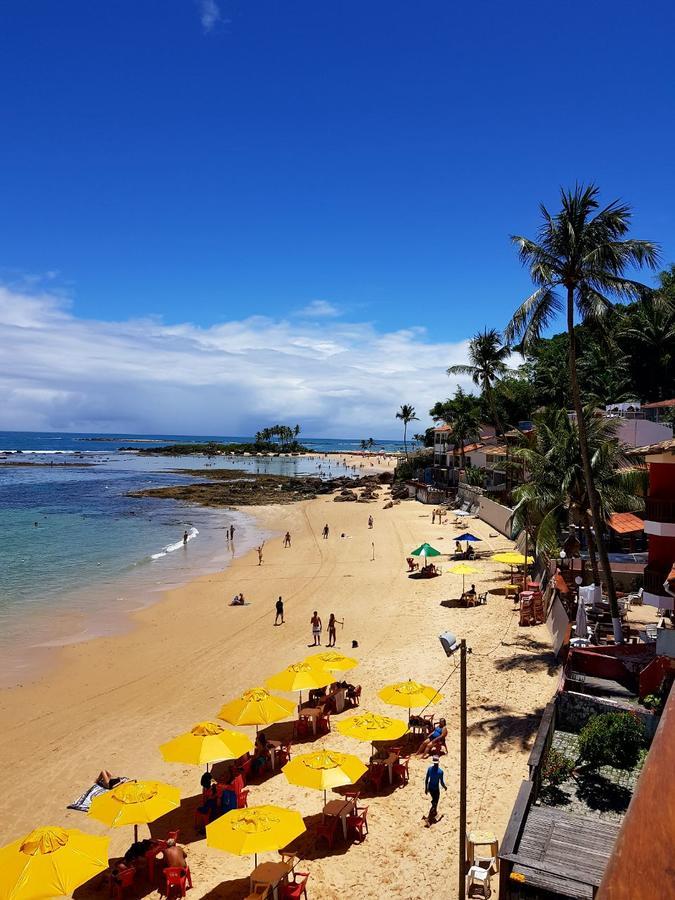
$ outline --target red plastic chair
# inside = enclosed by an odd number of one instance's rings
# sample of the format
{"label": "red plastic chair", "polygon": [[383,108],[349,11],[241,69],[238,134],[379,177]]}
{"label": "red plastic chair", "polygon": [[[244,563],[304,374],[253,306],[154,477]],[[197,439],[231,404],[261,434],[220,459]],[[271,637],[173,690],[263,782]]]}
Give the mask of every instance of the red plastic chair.
{"label": "red plastic chair", "polygon": [[195,812],[194,822],[195,830],[200,833],[203,833],[205,831],[206,827],[211,821],[209,812],[201,812],[197,809]]}
{"label": "red plastic chair", "polygon": [[180,835],[180,829],[176,829],[175,831],[169,831],[167,835],[166,841],[172,840],[178,843]]}
{"label": "red plastic chair", "polygon": [[330,717],[330,713],[325,713],[319,717],[318,722],[318,730],[327,733],[331,732]]}
{"label": "red plastic chair", "polygon": [[116,874],[110,874],[109,891],[110,896],[116,900],[123,900],[124,895],[124,891],[132,886],[135,878],[136,870],[132,867],[119,870]]}
{"label": "red plastic chair", "polygon": [[251,772],[253,760],[251,756],[247,756],[235,766],[235,772],[242,777],[244,787]]}
{"label": "red plastic chair", "polygon": [[166,841],[157,841],[155,845],[145,852],[145,856],[148,879],[153,882],[155,878],[155,868],[157,861],[157,854],[166,848]]}
{"label": "red plastic chair", "polygon": [[294,738],[309,737],[312,733],[312,729],[308,718],[301,716],[293,724],[293,734]]}
{"label": "red plastic chair", "polygon": [[352,707],[356,707],[360,706],[360,699],[362,691],[361,685],[357,685],[355,689],[353,698],[351,698]]}
{"label": "red plastic chair", "polygon": [[376,764],[370,763],[368,774],[368,779],[373,787],[377,790],[381,790],[387,770],[384,764]]}
{"label": "red plastic chair", "polygon": [[291,743],[287,743],[275,748],[275,765],[277,769],[282,767],[291,760]]}
{"label": "red plastic chair", "polygon": [[353,801],[355,805],[361,795],[361,790],[346,790],[342,791],[342,795],[346,800]]}
{"label": "red plastic chair", "polygon": [[307,900],[307,891],[306,887],[309,876],[309,873],[301,872],[293,872],[293,880],[281,885],[280,888],[280,896],[281,900],[300,900],[302,896]]}
{"label": "red plastic chair", "polygon": [[325,839],[331,851],[336,840],[339,823],[338,817],[326,817],[324,822],[317,822],[313,827],[315,834],[315,842],[318,843],[321,838]]}
{"label": "red plastic chair", "polygon": [[176,888],[179,892],[181,897],[186,897],[186,888],[192,888],[191,876],[189,866],[184,867],[167,867],[164,869],[165,885],[165,894],[167,898],[170,896],[172,889]]}
{"label": "red plastic chair", "polygon": [[400,780],[401,784],[406,785],[409,781],[409,758],[406,757],[393,764],[393,773],[394,777]]}
{"label": "red plastic chair", "polygon": [[369,807],[358,808],[357,806],[355,815],[347,817],[347,823],[348,829],[352,830],[361,842],[363,841],[368,833],[367,814]]}

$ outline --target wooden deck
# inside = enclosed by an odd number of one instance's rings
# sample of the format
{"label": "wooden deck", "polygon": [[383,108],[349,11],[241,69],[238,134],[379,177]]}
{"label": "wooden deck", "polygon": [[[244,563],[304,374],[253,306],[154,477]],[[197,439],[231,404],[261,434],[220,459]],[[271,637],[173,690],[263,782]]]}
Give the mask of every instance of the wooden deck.
{"label": "wooden deck", "polygon": [[532,806],[529,811],[518,845],[510,858],[513,863],[513,873],[523,878],[524,884],[557,893],[579,900],[592,900],[595,889],[599,886],[619,832],[619,827],[614,824],[605,823],[595,818],[571,815],[560,809]]}

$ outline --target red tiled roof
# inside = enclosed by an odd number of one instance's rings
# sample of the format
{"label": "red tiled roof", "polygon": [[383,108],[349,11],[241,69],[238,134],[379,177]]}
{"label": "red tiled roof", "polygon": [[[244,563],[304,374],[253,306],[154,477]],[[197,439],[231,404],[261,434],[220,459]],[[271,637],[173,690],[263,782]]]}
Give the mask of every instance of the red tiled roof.
{"label": "red tiled roof", "polygon": [[654,444],[630,449],[625,451],[625,456],[635,457],[655,455],[670,452],[675,454],[675,437]]}
{"label": "red tiled roof", "polygon": [[611,529],[620,534],[626,534],[644,530],[644,522],[634,514],[630,513],[617,513],[610,517],[608,523]]}
{"label": "red tiled roof", "polygon": [[642,408],[645,409],[668,408],[675,407],[675,398],[666,400],[644,404],[642,404]]}
{"label": "red tiled roof", "polygon": [[468,453],[473,452],[483,447],[485,445],[482,443],[472,443],[464,447],[464,453]]}

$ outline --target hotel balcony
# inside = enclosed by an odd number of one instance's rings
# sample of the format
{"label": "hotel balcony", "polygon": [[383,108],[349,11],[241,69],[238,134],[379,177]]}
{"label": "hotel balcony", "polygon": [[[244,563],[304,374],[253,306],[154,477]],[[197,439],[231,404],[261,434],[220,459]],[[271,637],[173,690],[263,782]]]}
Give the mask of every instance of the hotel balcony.
{"label": "hotel balcony", "polygon": [[663,585],[668,574],[668,569],[663,567],[657,566],[650,564],[645,567],[644,572],[644,591],[659,597],[669,597],[665,590]]}
{"label": "hotel balcony", "polygon": [[675,523],[675,499],[663,499],[652,497],[647,497],[645,501],[645,508],[644,519],[652,522],[665,523]]}

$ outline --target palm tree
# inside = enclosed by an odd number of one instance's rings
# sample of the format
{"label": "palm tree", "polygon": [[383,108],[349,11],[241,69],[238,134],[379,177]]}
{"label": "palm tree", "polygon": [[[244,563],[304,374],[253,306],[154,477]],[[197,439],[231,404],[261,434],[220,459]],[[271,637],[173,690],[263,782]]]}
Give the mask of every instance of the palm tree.
{"label": "palm tree", "polygon": [[470,375],[474,383],[481,388],[486,403],[498,434],[504,433],[497,412],[493,390],[494,386],[508,370],[506,363],[511,351],[508,345],[502,343],[501,336],[498,329],[486,329],[482,332],[478,332],[469,342],[469,356],[470,364],[454,365],[447,369],[447,375]]}
{"label": "palm tree", "polygon": [[[528,472],[528,481],[513,490],[516,503],[512,520],[514,528],[518,530],[538,519],[536,542],[537,552],[554,553],[559,546],[559,529],[564,518],[572,519],[584,529],[595,583],[600,581],[596,552],[597,543],[594,536],[603,534],[592,529],[588,509],[588,496],[581,458],[578,426],[564,410],[550,410],[536,418],[535,446],[524,445],[513,452],[521,460]],[[637,495],[644,487],[645,473],[631,467],[616,437],[616,423],[612,420],[596,415],[592,407],[585,407],[584,417],[595,487],[599,499],[603,527],[615,511],[640,511],[645,502]]]}
{"label": "palm tree", "polygon": [[465,393],[461,388],[457,388],[454,398],[446,401],[436,410],[441,418],[451,427],[450,438],[453,443],[453,449],[455,453],[459,452],[461,469],[465,469],[465,446],[469,443],[479,439],[480,429],[480,414],[477,400],[473,395]]}
{"label": "palm tree", "polygon": [[664,298],[657,296],[646,300],[629,311],[626,317],[626,327],[620,333],[619,337],[623,344],[630,348],[634,367],[645,393],[641,394],[641,399],[658,400],[668,399],[673,396],[673,364],[675,360],[675,307]]}
{"label": "palm tree", "polygon": [[[574,325],[575,309],[583,320],[598,320],[613,307],[612,300],[640,299],[649,292],[644,285],[626,277],[626,271],[633,266],[655,268],[659,257],[657,245],[647,241],[627,239],[631,216],[630,207],[615,201],[600,210],[597,187],[577,185],[573,191],[561,190],[561,211],[552,216],[542,204],[541,209],[543,220],[537,243],[522,236],[513,236],[512,240],[518,247],[520,260],[529,266],[530,275],[537,288],[517,309],[505,332],[508,343],[521,336],[524,348],[535,341],[558,313],[565,311],[569,344],[569,370],[571,393],[579,430],[579,445],[593,528],[598,537],[602,534],[601,508],[594,482],[576,365],[577,353]],[[610,606],[615,641],[620,644],[622,637],[617,598],[606,548],[602,540],[598,540],[597,548]],[[556,292],[562,290],[563,298]]]}
{"label": "palm tree", "polygon": [[415,414],[415,409],[412,405],[402,404],[399,411],[396,414],[396,418],[402,420],[404,425],[404,450],[406,458],[408,460],[407,443],[407,427],[410,422],[415,421],[419,421],[418,417]]}

